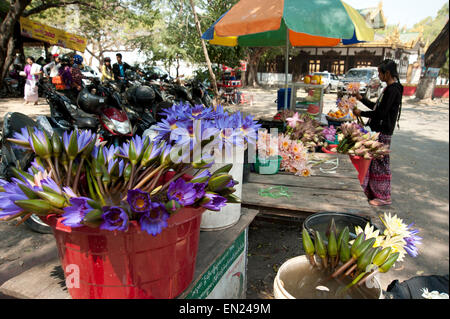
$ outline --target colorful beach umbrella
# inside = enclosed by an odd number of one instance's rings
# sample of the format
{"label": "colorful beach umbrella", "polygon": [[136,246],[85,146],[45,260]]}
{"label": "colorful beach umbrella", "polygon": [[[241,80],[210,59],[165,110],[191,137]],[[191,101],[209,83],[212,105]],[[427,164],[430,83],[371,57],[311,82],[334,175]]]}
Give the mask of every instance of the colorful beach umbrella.
{"label": "colorful beach umbrella", "polygon": [[[238,45],[250,47],[273,46],[286,46],[286,70],[285,79],[287,88],[289,45],[296,46],[335,46],[341,43],[350,44],[366,41],[372,41],[374,37],[374,30],[368,26],[363,17],[353,8],[341,0],[241,0],[215,22],[201,37],[211,44],[227,46],[234,46]],[[285,94],[285,108],[287,108],[287,94]]]}

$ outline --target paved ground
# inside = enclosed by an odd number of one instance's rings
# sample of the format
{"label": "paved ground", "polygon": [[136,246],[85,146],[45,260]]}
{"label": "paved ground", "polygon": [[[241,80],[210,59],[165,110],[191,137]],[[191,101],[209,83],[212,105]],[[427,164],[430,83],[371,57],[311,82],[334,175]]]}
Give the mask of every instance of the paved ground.
{"label": "paved ground", "polygon": [[[449,110],[448,99],[421,102],[417,102],[405,97],[400,125],[400,130],[396,130],[392,142],[391,164],[393,173],[392,188],[393,205],[388,210],[396,213],[408,223],[415,222],[423,239],[419,258],[411,258],[380,278],[384,290],[393,279],[405,280],[417,275],[448,274],[449,264],[449,196],[448,192],[449,152]],[[300,224],[285,225],[257,220],[251,224],[249,236],[248,281],[247,298],[273,298],[273,279],[279,266],[285,261],[301,253]],[[32,232],[25,225],[15,226],[16,222],[1,222],[0,227],[0,284],[9,278],[27,269],[38,262],[53,258],[55,251],[51,249],[53,237]],[[274,115],[276,111],[276,89],[250,89],[244,91],[247,99],[253,103],[230,108],[253,114],[257,117]],[[49,113],[47,105],[43,102],[38,106],[30,105],[24,106],[21,99],[0,99],[0,120],[8,111],[20,111],[33,117]],[[327,94],[325,98],[325,113],[334,106],[336,94]]]}

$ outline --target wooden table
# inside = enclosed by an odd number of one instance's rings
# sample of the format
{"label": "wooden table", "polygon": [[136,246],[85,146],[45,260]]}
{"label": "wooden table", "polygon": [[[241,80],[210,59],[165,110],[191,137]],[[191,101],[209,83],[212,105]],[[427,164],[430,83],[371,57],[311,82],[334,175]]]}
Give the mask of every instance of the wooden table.
{"label": "wooden table", "polygon": [[[338,160],[338,166],[334,173],[329,172],[325,169],[332,168],[333,164],[325,162],[313,167],[313,175],[308,177],[296,176],[292,173],[280,172],[274,175],[261,175],[254,173],[250,173],[248,182],[243,184],[242,197],[242,203],[244,207],[251,207],[260,211],[259,216],[267,215],[299,218],[303,219],[312,214],[325,211],[354,213],[371,219],[376,216],[376,211],[369,204],[357,177],[357,172],[347,155],[335,154],[316,153],[309,158],[319,160]],[[285,197],[273,198],[259,195],[259,190],[266,189],[272,186],[285,186],[290,194],[289,198]]]}
{"label": "wooden table", "polygon": [[[217,231],[201,231],[195,269],[194,278],[189,287],[177,298],[198,299],[210,297],[224,299],[245,298],[247,276],[246,271],[247,265],[248,227],[258,212],[254,210],[243,208],[238,223],[226,229]],[[10,297],[25,299],[67,299],[71,298],[66,288],[64,274],[59,259],[50,262],[38,265],[7,281],[0,288],[0,293]]]}

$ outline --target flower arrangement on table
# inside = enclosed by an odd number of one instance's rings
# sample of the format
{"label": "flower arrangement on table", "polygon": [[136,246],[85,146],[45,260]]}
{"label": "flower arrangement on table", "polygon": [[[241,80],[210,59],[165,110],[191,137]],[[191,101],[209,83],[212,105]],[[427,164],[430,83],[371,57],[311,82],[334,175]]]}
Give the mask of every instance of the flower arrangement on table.
{"label": "flower arrangement on table", "polygon": [[[380,218],[385,227],[384,231],[381,235],[379,230],[374,230],[374,226],[367,223],[364,230],[360,226],[355,227],[356,239],[350,240],[349,234],[351,229],[347,226],[338,233],[333,219],[324,235],[314,230],[314,241],[310,236],[307,230],[303,228],[302,235],[303,247],[312,266],[318,267],[331,274],[329,278],[337,278],[342,275],[351,279],[350,283],[343,288],[344,291],[354,286],[359,287],[377,274],[388,272],[396,262],[402,262],[407,254],[412,257],[418,257],[417,245],[421,244],[421,239],[418,235],[418,230],[413,228],[413,224],[408,225],[395,215],[385,213]],[[327,245],[324,240],[323,235],[327,238]]]}
{"label": "flower arrangement on table", "polygon": [[24,127],[20,133],[16,133],[10,141],[35,154],[34,161],[27,171],[15,169],[12,181],[0,180],[0,219],[9,220],[20,217],[24,220],[33,214],[43,216],[54,214],[63,216],[62,224],[72,227],[87,226],[110,230],[126,231],[131,220],[137,221],[141,229],[154,236],[160,233],[167,225],[167,219],[185,206],[202,207],[212,210],[219,210],[228,203],[239,202],[238,198],[233,195],[235,182],[229,173],[230,165],[213,172],[207,170],[213,163],[211,155],[202,153],[191,161],[185,161],[189,156],[193,156],[199,149],[217,141],[217,132],[196,127],[196,135],[182,137],[181,143],[190,142],[191,146],[186,156],[176,144],[171,145],[163,140],[157,141],[137,136],[117,147],[113,145],[107,147],[98,141],[97,136],[89,131],[78,131],[64,132],[62,138],[56,134],[50,136],[44,131]]}
{"label": "flower arrangement on table", "polygon": [[280,120],[287,123],[285,135],[289,136],[292,140],[301,141],[308,151],[314,151],[316,147],[324,145],[324,137],[322,133],[323,128],[318,121],[314,119],[314,117],[305,113],[300,114],[291,110],[283,110],[279,115]]}
{"label": "flower arrangement on table", "polygon": [[359,156],[367,160],[375,158],[380,158],[389,153],[389,146],[378,141],[379,133],[368,133],[363,127],[358,124],[353,122],[354,123],[343,123],[340,127],[341,133],[338,134],[338,139],[339,143],[337,147],[337,152],[354,156]]}
{"label": "flower arrangement on table", "polygon": [[293,140],[287,135],[284,134],[274,135],[269,134],[266,130],[260,130],[258,133],[258,142],[257,144],[258,156],[263,159],[267,159],[276,156],[281,156],[280,169],[294,174],[300,176],[311,176],[311,167],[308,163],[308,154],[306,149],[301,141]]}

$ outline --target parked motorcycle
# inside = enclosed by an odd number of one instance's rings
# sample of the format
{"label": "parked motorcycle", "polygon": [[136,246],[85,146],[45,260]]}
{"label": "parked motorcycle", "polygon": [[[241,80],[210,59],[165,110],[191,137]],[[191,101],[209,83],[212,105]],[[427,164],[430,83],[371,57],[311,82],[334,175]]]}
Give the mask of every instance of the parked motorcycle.
{"label": "parked motorcycle", "polygon": [[116,145],[129,138],[133,135],[133,128],[127,114],[122,106],[120,97],[117,93],[103,86],[97,80],[92,80],[93,83],[83,88],[76,97],[70,94],[64,94],[54,89],[51,85],[41,82],[39,84],[43,89],[44,94],[50,107],[51,116],[49,121],[53,128],[61,134],[63,131],[75,129],[88,129],[98,133],[102,139]]}

